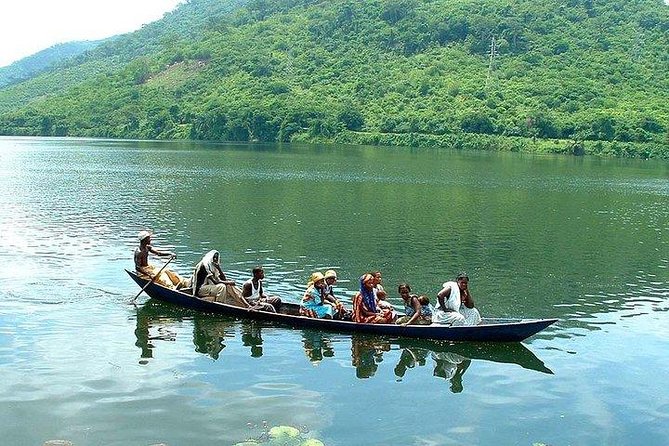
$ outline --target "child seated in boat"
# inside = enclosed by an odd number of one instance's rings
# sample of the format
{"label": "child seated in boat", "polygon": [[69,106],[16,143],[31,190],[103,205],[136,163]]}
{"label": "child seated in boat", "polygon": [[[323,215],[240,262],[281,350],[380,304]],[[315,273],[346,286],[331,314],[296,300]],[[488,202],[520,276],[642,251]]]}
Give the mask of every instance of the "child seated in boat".
{"label": "child seated in boat", "polygon": [[311,275],[307,284],[307,289],[306,289],[302,299],[302,304],[300,308],[300,314],[304,316],[315,318],[323,318],[332,319],[334,314],[334,307],[326,303],[325,294],[325,276],[320,272],[314,272]]}
{"label": "child seated in boat", "polygon": [[391,303],[387,301],[387,294],[385,290],[381,290],[376,292],[376,303],[378,308],[384,311],[387,311],[391,313],[394,320],[397,316],[397,313],[394,307]]}
{"label": "child seated in boat", "polygon": [[392,323],[393,318],[392,312],[378,308],[374,291],[375,279],[372,274],[364,274],[360,279],[360,289],[353,299],[353,321],[361,323]]}
{"label": "child seated in boat", "polygon": [[416,324],[421,325],[428,325],[432,323],[432,310],[429,299],[426,295],[417,296],[416,294],[411,294],[411,289],[409,284],[403,283],[398,286],[398,292],[404,301],[405,309],[405,316],[399,318],[396,322],[397,324],[406,325]]}

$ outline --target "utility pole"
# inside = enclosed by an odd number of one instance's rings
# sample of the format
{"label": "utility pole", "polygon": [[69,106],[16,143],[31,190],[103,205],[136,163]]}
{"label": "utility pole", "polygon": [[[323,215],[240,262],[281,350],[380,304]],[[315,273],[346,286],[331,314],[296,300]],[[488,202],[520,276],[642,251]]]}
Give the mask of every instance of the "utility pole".
{"label": "utility pole", "polygon": [[491,83],[495,68],[495,58],[498,52],[496,40],[494,34],[491,38],[489,53],[489,64],[487,77],[486,82],[486,91]]}

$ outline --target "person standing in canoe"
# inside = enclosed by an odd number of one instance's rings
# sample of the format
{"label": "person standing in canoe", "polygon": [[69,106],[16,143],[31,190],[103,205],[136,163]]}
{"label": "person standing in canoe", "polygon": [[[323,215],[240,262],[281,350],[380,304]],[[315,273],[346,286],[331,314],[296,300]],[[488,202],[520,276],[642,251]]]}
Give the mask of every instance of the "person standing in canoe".
{"label": "person standing in canoe", "polygon": [[162,269],[148,263],[148,257],[150,253],[160,257],[169,257],[172,259],[176,258],[176,254],[172,252],[159,250],[151,245],[152,232],[144,230],[138,233],[139,246],[134,250],[134,256],[135,268],[140,277],[151,279],[158,284],[171,289],[186,287],[189,285],[188,280],[183,278],[175,272],[166,268]]}
{"label": "person standing in canoe", "polygon": [[264,269],[260,266],[256,266],[252,271],[252,277],[245,282],[242,287],[242,296],[251,304],[257,306],[265,306],[267,310],[272,311],[268,308],[271,306],[275,313],[279,308],[282,302],[279,297],[265,295],[263,284],[265,276]]}
{"label": "person standing in canoe", "polygon": [[307,288],[303,296],[300,311],[301,315],[313,318],[321,318],[332,319],[334,315],[334,306],[327,304],[325,297],[325,276],[320,272],[314,272],[311,275],[307,284]]}
{"label": "person standing in canoe", "polygon": [[360,279],[360,289],[353,299],[353,321],[361,323],[392,323],[393,319],[393,315],[391,311],[381,309],[377,307],[374,289],[377,282],[375,278],[372,274],[364,274]]}
{"label": "person standing in canoe", "polygon": [[215,250],[210,250],[195,267],[192,280],[193,296],[244,308],[249,308],[252,306],[247,300],[242,297],[240,290],[236,289],[234,280],[227,280],[226,276],[222,270],[220,264],[220,256],[219,252]]}
{"label": "person standing in canoe", "polygon": [[455,326],[472,325],[478,325],[481,321],[481,317],[479,311],[475,308],[473,299],[468,287],[469,278],[466,274],[462,273],[457,276],[455,281],[446,282],[442,285],[442,289],[437,294],[438,304],[433,314],[432,320],[437,323]]}

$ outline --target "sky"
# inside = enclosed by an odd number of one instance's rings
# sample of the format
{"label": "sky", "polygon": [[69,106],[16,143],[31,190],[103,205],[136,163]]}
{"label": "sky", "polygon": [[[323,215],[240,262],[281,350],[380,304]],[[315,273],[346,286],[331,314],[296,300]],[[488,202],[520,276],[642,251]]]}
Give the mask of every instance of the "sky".
{"label": "sky", "polygon": [[8,65],[15,61],[60,43],[85,40],[96,40],[137,30],[143,25],[159,19],[167,12],[172,10],[184,0],[0,0],[0,67]]}

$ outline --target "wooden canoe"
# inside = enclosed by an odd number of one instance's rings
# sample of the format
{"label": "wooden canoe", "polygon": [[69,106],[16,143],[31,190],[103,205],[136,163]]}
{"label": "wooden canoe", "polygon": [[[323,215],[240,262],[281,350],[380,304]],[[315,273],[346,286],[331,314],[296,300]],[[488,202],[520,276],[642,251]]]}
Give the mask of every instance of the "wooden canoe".
{"label": "wooden canoe", "polygon": [[[189,294],[164,287],[155,283],[150,283],[144,290],[152,298],[183,307],[204,312],[223,314],[239,318],[270,321],[298,328],[307,328],[350,333],[367,333],[395,337],[403,337],[433,340],[489,342],[519,342],[539,332],[557,321],[557,319],[530,319],[484,318],[480,324],[475,326],[459,326],[455,327],[437,324],[404,326],[393,324],[370,324],[339,320],[310,318],[299,315],[299,304],[283,302],[277,313],[247,309],[196,298]],[[125,270],[142,289],[149,280],[139,277],[136,273]]]}

